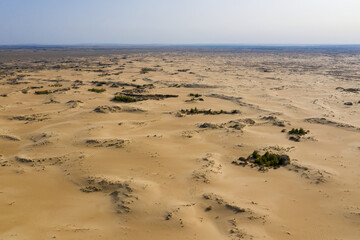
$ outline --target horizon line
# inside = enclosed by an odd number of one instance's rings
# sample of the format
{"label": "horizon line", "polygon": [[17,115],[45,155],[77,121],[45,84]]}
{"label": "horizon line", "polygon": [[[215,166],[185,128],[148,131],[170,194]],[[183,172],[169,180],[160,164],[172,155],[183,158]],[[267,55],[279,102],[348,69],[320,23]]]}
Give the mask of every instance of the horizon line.
{"label": "horizon line", "polygon": [[360,47],[360,43],[350,44],[345,44],[341,43],[337,44],[329,44],[325,43],[317,44],[296,44],[292,43],[282,44],[275,43],[263,44],[237,43],[193,43],[185,44],[177,43],[173,44],[169,43],[151,43],[147,44],[143,43],[136,44],[126,43],[85,43],[63,44],[45,44],[29,43],[24,44],[0,44],[0,48],[10,48],[15,47],[13,48],[40,47],[38,48],[45,47],[49,48],[56,47]]}

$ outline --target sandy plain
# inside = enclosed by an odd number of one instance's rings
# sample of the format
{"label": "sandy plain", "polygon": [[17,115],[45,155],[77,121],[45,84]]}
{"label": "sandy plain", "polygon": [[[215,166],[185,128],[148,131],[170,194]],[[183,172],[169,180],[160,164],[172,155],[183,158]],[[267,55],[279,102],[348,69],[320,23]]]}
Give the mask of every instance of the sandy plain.
{"label": "sandy plain", "polygon": [[[0,239],[233,239],[360,239],[360,52],[331,49],[239,49],[93,48],[37,48],[33,49],[0,49]],[[291,163],[276,169],[234,164],[238,158],[250,155],[254,150],[289,155]],[[291,138],[287,131],[300,127],[310,131],[305,136]],[[114,96],[127,96],[141,101],[127,103],[113,101]],[[184,110],[196,109],[208,112],[188,115]],[[106,90],[100,93],[88,91],[93,88]],[[47,90],[49,94],[35,94]]]}

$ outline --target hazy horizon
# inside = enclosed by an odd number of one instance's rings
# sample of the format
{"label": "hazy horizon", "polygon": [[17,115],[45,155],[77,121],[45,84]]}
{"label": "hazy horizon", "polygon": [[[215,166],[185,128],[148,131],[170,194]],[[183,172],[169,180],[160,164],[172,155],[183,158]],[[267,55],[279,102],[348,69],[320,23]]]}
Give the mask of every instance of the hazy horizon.
{"label": "hazy horizon", "polygon": [[0,45],[348,45],[360,45],[360,16],[358,12],[360,8],[360,2],[355,0],[333,1],[317,0],[313,1],[305,0],[298,2],[282,0],[259,0],[255,1],[235,0],[224,0],[220,2],[215,0],[175,1],[156,0],[150,1],[141,0],[127,1],[106,0],[102,1],[93,0],[57,1],[35,0],[31,1],[19,0],[1,0],[0,5],[0,21],[5,24],[0,24]]}

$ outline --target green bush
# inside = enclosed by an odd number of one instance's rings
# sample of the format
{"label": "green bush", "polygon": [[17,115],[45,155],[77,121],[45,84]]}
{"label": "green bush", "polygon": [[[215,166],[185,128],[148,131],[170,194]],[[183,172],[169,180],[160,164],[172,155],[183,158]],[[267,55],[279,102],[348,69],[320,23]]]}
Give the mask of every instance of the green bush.
{"label": "green bush", "polygon": [[138,101],[137,100],[137,99],[127,96],[115,96],[113,99],[113,101],[122,102],[129,103]]}
{"label": "green bush", "polygon": [[281,155],[273,153],[266,152],[265,154],[261,155],[260,155],[258,151],[254,151],[253,153],[246,158],[242,157],[241,157],[236,161],[231,162],[236,165],[240,165],[244,166],[250,163],[260,166],[260,167],[277,168],[281,166],[284,166],[290,163],[290,159],[289,156],[285,155]]}
{"label": "green bush", "polygon": [[213,115],[226,114],[236,114],[240,112],[238,110],[234,110],[230,112],[224,110],[216,111],[210,110],[212,109],[206,110],[199,110],[195,107],[196,108],[186,109],[181,109],[180,112],[184,114],[190,115],[197,114]]}
{"label": "green bush", "polygon": [[102,88],[99,89],[95,88],[91,88],[93,89],[88,89],[88,91],[92,92],[101,93],[106,91],[106,90]]}
{"label": "green bush", "polygon": [[42,90],[38,91],[35,91],[35,94],[40,95],[53,93],[51,91],[47,90]]}
{"label": "green bush", "polygon": [[293,129],[288,132],[289,134],[300,135],[304,135],[308,133],[310,131],[306,131],[302,128],[298,129],[292,128]]}
{"label": "green bush", "polygon": [[62,84],[58,83],[56,83],[52,85],[48,85],[51,87],[62,87]]}
{"label": "green bush", "polygon": [[147,72],[155,71],[155,69],[149,68],[145,68],[147,67],[143,68],[142,68],[140,72],[142,74],[149,73]]}
{"label": "green bush", "polygon": [[259,152],[255,150],[252,154],[252,158],[256,159],[260,157],[259,153],[257,153]]}
{"label": "green bush", "polygon": [[191,93],[190,92],[189,96],[197,98],[202,96],[203,95],[199,94],[195,93],[197,94]]}
{"label": "green bush", "polygon": [[195,107],[196,108],[191,108],[190,110],[190,114],[194,114],[198,113],[198,109]]}
{"label": "green bush", "polygon": [[[284,155],[279,155],[272,153],[266,152],[264,155],[260,156],[256,151],[256,154],[254,156],[255,151],[252,155],[252,156],[255,160],[254,163],[261,166],[272,167],[277,167],[279,166],[288,164],[289,160],[288,156]],[[257,158],[254,158],[255,157]]]}

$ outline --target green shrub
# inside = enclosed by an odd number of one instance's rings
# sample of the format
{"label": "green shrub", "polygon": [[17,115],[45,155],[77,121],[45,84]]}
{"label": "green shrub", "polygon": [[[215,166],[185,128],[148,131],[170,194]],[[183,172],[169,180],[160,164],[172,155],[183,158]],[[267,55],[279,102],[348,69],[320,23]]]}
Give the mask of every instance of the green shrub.
{"label": "green shrub", "polygon": [[53,93],[51,91],[47,90],[42,90],[38,91],[35,91],[35,94],[40,95]]}
{"label": "green shrub", "polygon": [[88,89],[88,91],[92,92],[101,93],[106,91],[106,90],[102,88],[99,89],[95,88],[91,88],[93,89]]}
{"label": "green shrub", "polygon": [[300,135],[304,135],[308,133],[310,131],[306,131],[302,128],[298,129],[292,128],[293,129],[288,132],[289,134]]}
{"label": "green shrub", "polygon": [[198,113],[198,109],[195,107],[196,108],[191,108],[189,113],[192,114],[194,114]]}
{"label": "green shrub", "polygon": [[246,165],[250,163],[257,165],[261,167],[266,167],[271,168],[269,167],[277,168],[281,166],[284,166],[290,163],[290,159],[289,156],[285,155],[281,155],[273,153],[266,152],[265,154],[261,155],[257,152],[259,151],[254,151],[253,153],[246,158],[242,157],[241,157],[236,161],[231,162],[236,165]]}
{"label": "green shrub", "polygon": [[203,95],[199,94],[195,93],[197,94],[191,93],[190,92],[189,96],[197,98],[202,96]]}
{"label": "green shrub", "polygon": [[234,110],[230,112],[223,110],[218,111],[214,111],[210,109],[208,110],[199,110],[195,107],[196,108],[186,109],[181,109],[180,112],[188,115],[199,114],[211,115],[228,114],[236,114],[240,112],[238,110]]}
{"label": "green shrub", "polygon": [[62,87],[62,84],[58,83],[56,83],[52,85],[48,85],[51,87]]}
{"label": "green shrub", "polygon": [[285,155],[279,155],[272,153],[266,152],[265,154],[261,156],[257,153],[255,155],[256,158],[254,158],[254,152],[251,156],[255,159],[254,163],[261,166],[272,167],[277,167],[283,165],[285,165],[289,163],[289,157]]}
{"label": "green shrub", "polygon": [[122,102],[129,103],[138,101],[137,99],[127,96],[115,96],[113,99],[113,101]]}
{"label": "green shrub", "polygon": [[145,68],[147,67],[143,68],[142,68],[140,72],[142,74],[149,73],[147,72],[155,71],[155,69],[149,68]]}
{"label": "green shrub", "polygon": [[256,159],[260,157],[259,153],[257,153],[259,152],[255,150],[252,154],[252,158]]}

